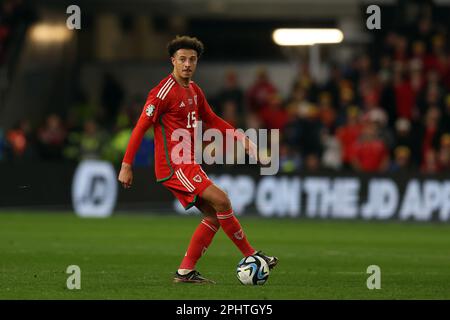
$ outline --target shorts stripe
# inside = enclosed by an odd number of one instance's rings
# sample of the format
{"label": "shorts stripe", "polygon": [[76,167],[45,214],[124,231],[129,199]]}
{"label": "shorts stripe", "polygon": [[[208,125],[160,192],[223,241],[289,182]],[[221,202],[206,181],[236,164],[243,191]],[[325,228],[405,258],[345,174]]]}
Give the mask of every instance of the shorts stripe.
{"label": "shorts stripe", "polygon": [[219,231],[214,227],[204,220],[202,220],[201,223],[205,225],[209,228],[214,232],[215,232]]}
{"label": "shorts stripe", "polygon": [[195,188],[188,184],[186,182],[179,171],[178,169],[177,171],[175,171],[176,174],[179,180],[183,185],[189,192],[193,192],[195,189]]}
{"label": "shorts stripe", "polygon": [[201,166],[199,167],[203,174],[207,177],[209,176],[204,172],[204,171]]}
{"label": "shorts stripe", "polygon": [[168,86],[174,82],[173,79],[170,78],[166,83],[162,86],[157,95],[158,98],[162,98],[161,97],[163,93],[167,88]]}
{"label": "shorts stripe", "polygon": [[178,171],[175,172],[178,178],[178,179],[189,192],[193,192],[195,190],[193,190],[188,186],[180,175]]}
{"label": "shorts stripe", "polygon": [[194,191],[195,189],[195,188],[191,183],[186,177],[183,172],[181,168],[177,170],[182,178],[184,178],[184,180]]}

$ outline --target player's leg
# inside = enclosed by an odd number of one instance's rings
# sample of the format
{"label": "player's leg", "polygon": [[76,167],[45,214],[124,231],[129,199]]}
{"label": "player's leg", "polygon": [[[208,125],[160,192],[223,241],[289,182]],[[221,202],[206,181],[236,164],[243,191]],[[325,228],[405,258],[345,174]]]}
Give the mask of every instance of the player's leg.
{"label": "player's leg", "polygon": [[201,198],[207,202],[216,212],[217,217],[221,227],[227,235],[235,244],[245,257],[253,254],[256,252],[249,243],[237,218],[234,216],[230,201],[226,193],[215,185],[212,184],[203,191]]}
{"label": "player's leg", "polygon": [[200,197],[196,203],[195,205],[201,212],[204,218],[202,219],[204,220],[216,227],[216,229],[220,229],[220,224],[216,214],[216,210],[213,207]]}
{"label": "player's leg", "polygon": [[208,185],[212,183],[204,173],[199,166],[185,166],[187,167],[177,169],[177,174],[171,179],[163,183],[175,196],[186,210],[194,205],[203,213],[204,218],[195,230],[192,236],[186,252],[176,273],[175,272],[174,282],[195,283],[215,283],[203,277],[199,273],[195,268],[197,262],[204,253],[210,244],[220,226],[215,215],[215,211],[204,201],[198,196]]}
{"label": "player's leg", "polygon": [[215,211],[220,225],[229,238],[234,242],[237,247],[242,253],[245,256],[256,254],[263,258],[268,264],[269,268],[272,269],[278,262],[278,258],[276,257],[266,255],[261,251],[255,251],[249,243],[245,234],[238,220],[234,215],[228,195],[222,190],[212,183],[202,192],[201,198],[207,202]]}
{"label": "player's leg", "polygon": [[196,201],[195,205],[203,214],[204,218],[194,232],[185,255],[178,270],[178,274],[185,275],[194,270],[197,262],[206,251],[220,227],[214,208],[200,198]]}

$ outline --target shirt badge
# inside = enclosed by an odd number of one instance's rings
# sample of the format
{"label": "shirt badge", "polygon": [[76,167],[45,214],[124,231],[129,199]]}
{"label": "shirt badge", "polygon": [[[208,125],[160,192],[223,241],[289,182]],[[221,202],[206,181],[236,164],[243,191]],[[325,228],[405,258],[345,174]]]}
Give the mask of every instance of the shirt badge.
{"label": "shirt badge", "polygon": [[147,106],[147,107],[145,111],[147,116],[150,117],[152,116],[155,109],[155,106],[154,105],[151,105]]}

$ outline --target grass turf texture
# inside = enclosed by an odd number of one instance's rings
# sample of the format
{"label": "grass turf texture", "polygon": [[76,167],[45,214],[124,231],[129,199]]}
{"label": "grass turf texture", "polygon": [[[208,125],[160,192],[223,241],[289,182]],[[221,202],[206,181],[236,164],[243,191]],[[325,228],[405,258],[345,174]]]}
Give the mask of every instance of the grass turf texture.
{"label": "grass turf texture", "polygon": [[[198,265],[198,270],[207,277],[217,281],[217,285],[172,284],[173,273],[178,266],[200,217],[133,215],[120,214],[107,219],[81,219],[72,214],[18,213],[0,213],[0,299],[375,299],[450,299],[450,225],[332,221],[281,219],[239,218],[253,246],[280,257],[280,262],[264,286],[242,286],[235,277],[235,268],[242,256],[221,230]],[[374,264],[381,267],[381,290],[367,290],[367,267]],[[68,290],[66,268],[70,265],[78,265],[81,269],[81,290]]]}

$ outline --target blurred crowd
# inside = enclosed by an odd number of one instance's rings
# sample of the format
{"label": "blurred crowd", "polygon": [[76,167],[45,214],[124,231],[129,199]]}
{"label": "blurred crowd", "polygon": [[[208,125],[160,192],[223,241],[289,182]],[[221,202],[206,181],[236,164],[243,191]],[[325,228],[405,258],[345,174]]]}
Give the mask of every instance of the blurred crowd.
{"label": "blurred crowd", "polygon": [[[307,67],[302,65],[287,97],[282,96],[278,87],[271,81],[270,74],[262,67],[256,72],[254,83],[248,88],[243,88],[235,71],[230,69],[226,73],[223,86],[219,93],[208,98],[215,111],[233,126],[240,128],[263,128],[280,130],[280,163],[282,172],[314,171],[323,169],[365,172],[416,172],[429,173],[450,172],[450,56],[447,30],[436,28],[430,15],[424,15],[412,30],[387,32],[376,44],[376,49],[356,57],[350,65],[332,65],[328,80],[324,83],[317,83],[311,76]],[[0,161],[32,161],[36,160],[55,161],[100,158],[119,164],[122,159],[134,124],[141,113],[145,96],[129,97],[114,77],[106,73],[104,78],[100,105],[92,105],[83,94],[79,94],[74,105],[63,115],[51,114],[35,128],[27,119],[22,121],[14,128],[5,132],[0,131]],[[138,153],[135,166],[149,166],[153,160],[153,132],[149,130]]]}
{"label": "blurred crowd", "polygon": [[344,66],[336,65],[331,68],[330,76],[326,83],[319,84],[311,76],[307,67],[302,65],[288,97],[284,99],[263,68],[257,72],[255,83],[246,91],[239,88],[235,73],[231,71],[227,74],[225,87],[216,100],[222,115],[229,122],[242,127],[281,129],[280,153],[281,167],[283,172],[314,171],[319,169],[350,170],[361,172],[416,172],[429,173],[450,172],[450,60],[448,22],[443,26],[434,22],[430,11],[425,11],[419,21],[412,26],[383,34],[365,53],[355,58],[351,64]]}

